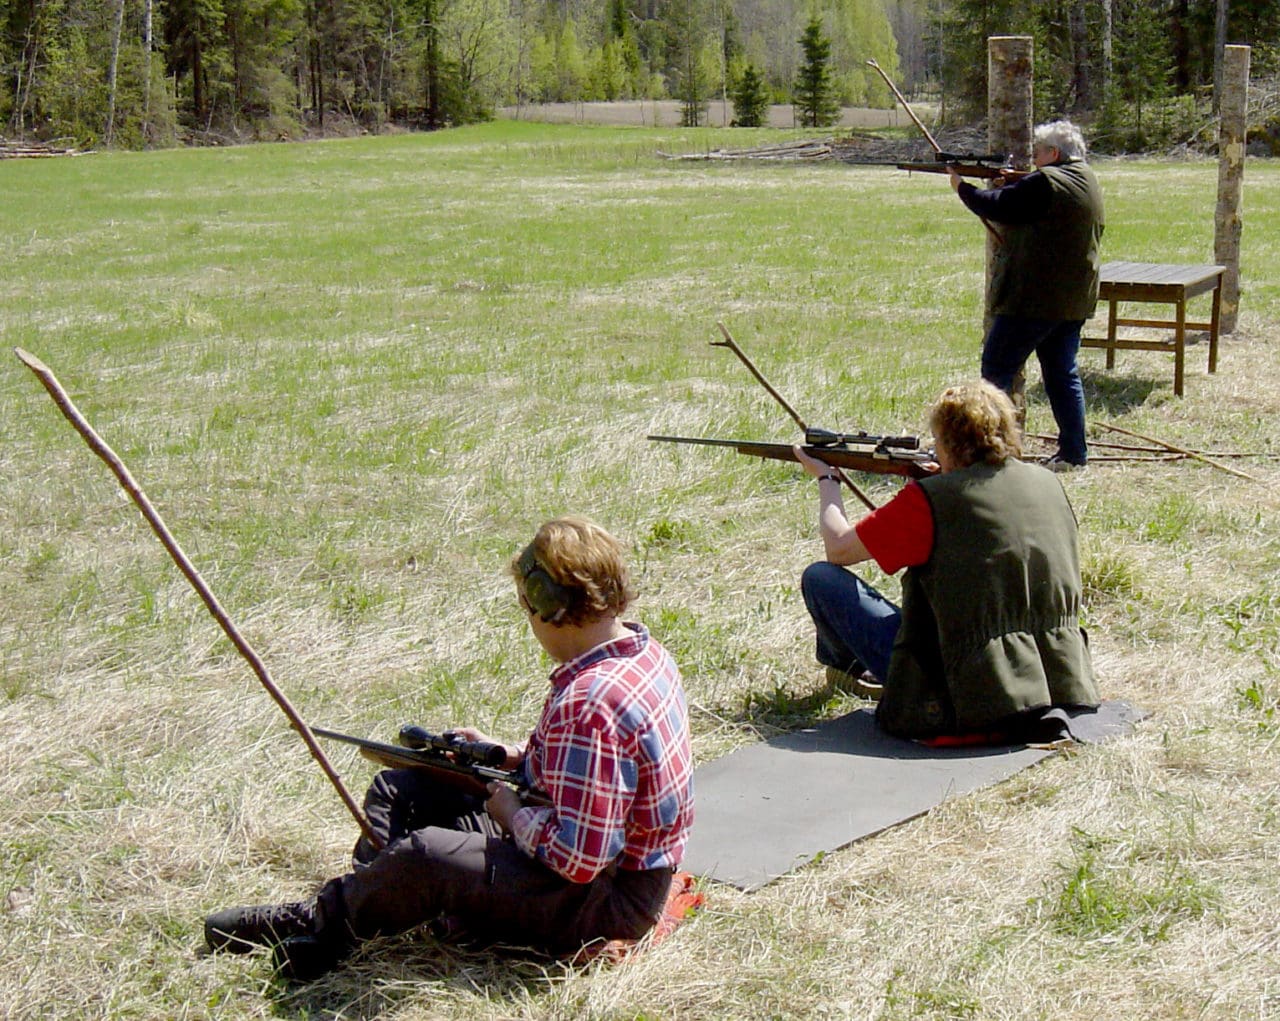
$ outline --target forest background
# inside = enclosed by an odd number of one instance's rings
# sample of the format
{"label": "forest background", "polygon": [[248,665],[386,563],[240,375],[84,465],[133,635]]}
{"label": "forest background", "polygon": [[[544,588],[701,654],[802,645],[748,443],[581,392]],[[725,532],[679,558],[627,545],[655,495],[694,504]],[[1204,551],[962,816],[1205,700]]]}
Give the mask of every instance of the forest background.
{"label": "forest background", "polygon": [[[1272,95],[1280,50],[1280,0],[830,0],[315,0],[0,0],[0,127],[10,138],[132,148],[440,127],[489,119],[499,107],[541,103],[681,99],[686,125],[698,126],[710,99],[731,97],[748,82],[768,103],[792,102],[810,52],[800,42],[815,21],[821,28],[831,101],[840,106],[891,107],[894,97],[866,61],[874,58],[912,98],[936,102],[942,122],[972,122],[985,111],[987,36],[1027,34],[1035,38],[1036,118],[1066,114],[1089,124],[1093,148],[1114,153],[1212,141],[1210,106],[1222,43],[1251,45],[1254,82],[1261,95]],[[1269,152],[1280,133],[1264,102],[1250,136]]]}

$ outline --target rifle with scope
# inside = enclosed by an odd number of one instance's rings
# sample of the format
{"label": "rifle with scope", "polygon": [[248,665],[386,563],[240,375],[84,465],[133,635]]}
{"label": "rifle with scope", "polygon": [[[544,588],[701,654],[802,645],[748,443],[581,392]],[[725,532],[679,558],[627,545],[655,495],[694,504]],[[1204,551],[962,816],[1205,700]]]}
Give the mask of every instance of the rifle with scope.
{"label": "rifle with scope", "polygon": [[[875,474],[893,474],[917,479],[936,474],[939,470],[932,453],[919,450],[919,439],[914,436],[879,436],[863,432],[848,434],[806,427],[803,449],[810,456],[831,466]],[[732,447],[737,453],[768,459],[798,462],[793,446],[789,444],[737,440],[650,435],[646,438],[651,441],[725,447]]]}
{"label": "rifle with scope", "polygon": [[388,768],[411,768],[432,771],[443,781],[477,797],[486,798],[488,782],[497,781],[516,787],[525,805],[544,806],[550,804],[545,795],[527,788],[521,773],[501,768],[507,757],[507,751],[503,746],[486,742],[472,742],[451,731],[436,735],[417,725],[406,725],[400,728],[395,744],[370,740],[318,727],[309,728],[314,735],[358,746],[362,757]]}
{"label": "rifle with scope", "polygon": [[1017,169],[1011,165],[1008,157],[969,154],[965,155],[940,152],[931,160],[903,161],[893,164],[899,169],[915,172],[946,174],[953,170],[963,177],[992,180],[1005,184],[1024,176],[1033,171]]}
{"label": "rifle with scope", "polygon": [[1018,169],[1010,165],[1007,157],[976,154],[958,154],[939,152],[932,159],[914,160],[896,160],[843,158],[842,162],[853,165],[882,166],[913,172],[944,174],[954,170],[963,177],[996,181],[1005,185],[1033,171]]}

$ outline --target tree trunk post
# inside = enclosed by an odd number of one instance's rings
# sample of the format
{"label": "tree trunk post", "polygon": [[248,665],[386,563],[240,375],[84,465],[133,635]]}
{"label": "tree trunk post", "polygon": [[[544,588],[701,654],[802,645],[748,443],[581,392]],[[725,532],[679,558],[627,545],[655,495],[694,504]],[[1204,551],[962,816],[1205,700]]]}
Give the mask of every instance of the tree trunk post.
{"label": "tree trunk post", "polygon": [[1111,96],[1113,63],[1113,0],[1102,0],[1102,35],[1101,46],[1102,52],[1101,79],[1101,93],[1104,106],[1108,104]]}
{"label": "tree trunk post", "polygon": [[1231,45],[1224,47],[1223,88],[1219,104],[1219,168],[1215,226],[1214,260],[1225,267],[1220,296],[1220,332],[1232,333],[1236,326],[1239,304],[1239,264],[1242,229],[1241,204],[1247,130],[1247,113],[1250,46]]}
{"label": "tree trunk post", "polygon": [[[1011,155],[1015,166],[1028,169],[1031,165],[1034,51],[1032,36],[994,36],[988,38],[988,151],[993,154]],[[997,243],[988,231],[987,245],[984,323],[984,336],[989,331],[993,317],[991,311],[991,283]],[[1018,414],[1019,425],[1025,429],[1025,373],[1020,370],[1012,382],[1011,395]]]}

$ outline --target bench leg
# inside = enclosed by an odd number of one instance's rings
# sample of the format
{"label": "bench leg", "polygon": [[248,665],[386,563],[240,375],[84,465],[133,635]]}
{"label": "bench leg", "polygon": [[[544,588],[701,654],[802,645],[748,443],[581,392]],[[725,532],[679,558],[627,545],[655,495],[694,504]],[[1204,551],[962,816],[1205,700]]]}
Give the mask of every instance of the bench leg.
{"label": "bench leg", "polygon": [[1174,392],[1176,396],[1183,397],[1184,387],[1185,345],[1185,298],[1176,302],[1175,362],[1175,369]]}
{"label": "bench leg", "polygon": [[1115,369],[1116,351],[1115,347],[1117,328],[1116,323],[1118,302],[1113,299],[1109,301],[1109,315],[1106,352],[1106,370],[1111,370]]}
{"label": "bench leg", "polygon": [[1218,342],[1220,321],[1221,275],[1219,275],[1217,283],[1214,288],[1212,295],[1212,308],[1210,326],[1208,372],[1211,374],[1216,372],[1218,349]]}

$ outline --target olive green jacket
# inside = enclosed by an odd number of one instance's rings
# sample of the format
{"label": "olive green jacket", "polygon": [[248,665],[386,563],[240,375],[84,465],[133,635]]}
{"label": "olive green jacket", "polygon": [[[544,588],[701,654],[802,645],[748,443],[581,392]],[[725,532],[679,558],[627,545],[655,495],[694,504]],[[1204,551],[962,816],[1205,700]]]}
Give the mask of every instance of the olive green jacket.
{"label": "olive green jacket", "polygon": [[920,483],[930,503],[935,527],[933,551],[926,564],[908,569],[903,580],[902,617],[876,719],[890,732],[907,738],[996,731],[1022,713],[1051,706],[1096,706],[1098,701],[1086,634],[1080,623],[1081,589],[1075,516],[1057,476],[1040,467],[1012,459],[999,468],[981,464],[926,479]]}
{"label": "olive green jacket", "polygon": [[1048,181],[1052,193],[1046,215],[1028,224],[1001,224],[1002,242],[995,248],[990,293],[991,314],[1061,321],[1082,320],[1093,316],[1097,301],[1099,282],[1099,249],[1104,227],[1103,197],[1095,173],[1082,160],[1049,165],[1039,171]]}

